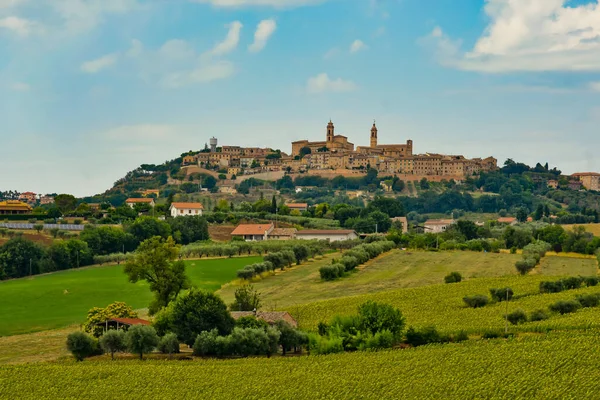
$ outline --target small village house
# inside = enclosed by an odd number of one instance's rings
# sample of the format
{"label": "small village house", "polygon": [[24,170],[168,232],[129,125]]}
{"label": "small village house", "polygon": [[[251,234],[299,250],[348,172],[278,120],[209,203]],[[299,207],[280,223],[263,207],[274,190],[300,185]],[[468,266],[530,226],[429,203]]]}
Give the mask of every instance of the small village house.
{"label": "small village house", "polygon": [[203,204],[199,203],[174,202],[171,205],[169,210],[172,217],[187,216],[201,216],[203,213]]}
{"label": "small village house", "polygon": [[43,205],[54,204],[54,198],[55,197],[46,195],[47,196],[44,196],[40,197],[40,204]]}
{"label": "small village house", "polygon": [[306,240],[326,240],[331,242],[348,240],[357,239],[359,235],[353,230],[303,230],[296,232],[296,238]]}
{"label": "small village house", "polygon": [[600,173],[590,172],[584,172],[582,173],[576,173],[570,176],[574,178],[578,179],[587,190],[600,191]]}
{"label": "small village house", "polygon": [[0,215],[28,214],[32,212],[32,207],[25,203],[17,200],[9,200],[0,202]]}
{"label": "small village house", "polygon": [[297,232],[297,229],[293,228],[275,228],[269,233],[268,238],[268,239],[277,240],[289,240],[294,239]]}
{"label": "small village house", "polygon": [[37,200],[37,196],[35,193],[31,192],[24,192],[19,195],[18,199],[21,201],[31,204],[31,203],[35,203]]}
{"label": "small village house", "polygon": [[497,222],[503,224],[515,225],[519,223],[518,222],[517,218],[513,217],[501,217],[497,219]]}
{"label": "small village house", "polygon": [[426,233],[442,233],[446,231],[449,226],[454,225],[455,221],[451,219],[440,219],[438,220],[429,220],[425,222],[424,227]]}
{"label": "small village house", "polygon": [[279,321],[284,321],[290,324],[294,328],[298,327],[297,321],[293,318],[289,312],[281,311],[283,312],[275,312],[253,311],[232,311],[231,316],[236,320],[243,317],[254,317],[258,319],[262,320],[266,322],[270,325],[274,325]]}
{"label": "small village house", "polygon": [[156,206],[155,205],[154,199],[150,198],[130,198],[125,201],[125,202],[129,207],[133,209],[134,208],[136,204],[147,204],[151,206],[152,207]]}
{"label": "small village house", "polygon": [[308,211],[308,207],[309,207],[307,203],[287,203],[285,204],[291,211],[295,210],[301,213],[307,211]]}
{"label": "small village house", "polygon": [[235,238],[240,238],[246,241],[258,241],[267,240],[272,231],[275,229],[273,223],[269,223],[265,224],[239,224],[230,235]]}

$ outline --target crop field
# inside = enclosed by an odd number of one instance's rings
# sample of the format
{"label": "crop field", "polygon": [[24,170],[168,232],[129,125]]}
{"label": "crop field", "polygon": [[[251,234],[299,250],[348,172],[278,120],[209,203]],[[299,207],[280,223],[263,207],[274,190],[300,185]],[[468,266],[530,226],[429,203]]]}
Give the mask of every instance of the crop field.
{"label": "crop field", "polygon": [[587,232],[591,233],[596,236],[600,236],[600,224],[582,224],[578,225],[566,225],[563,227],[567,230],[571,230],[576,226],[583,226]]}
{"label": "crop field", "polygon": [[[328,255],[323,260],[312,262],[254,283],[254,286],[264,295],[264,304],[270,308],[282,308],[326,299],[384,291],[407,287],[417,287],[441,283],[446,275],[454,270],[460,272],[465,279],[484,277],[498,277],[508,275],[516,275],[515,262],[520,259],[519,255],[469,252],[410,252],[395,250],[369,262],[348,277],[332,282],[324,282],[320,279],[319,268],[339,255]],[[236,286],[225,286],[219,293],[226,301],[231,301]]]}
{"label": "crop field", "polygon": [[[145,282],[129,283],[122,266],[112,265],[113,266],[94,267],[65,271],[15,280],[0,282],[0,336],[5,336],[58,328],[80,323],[84,320],[89,309],[96,306],[103,307],[115,301],[124,301],[136,309],[145,308],[153,297]],[[195,261],[186,261],[188,274],[194,284],[201,288],[213,291],[235,278],[237,270],[248,264],[260,261],[262,257],[249,257],[247,258],[215,259]]]}
{"label": "crop field", "polygon": [[16,393],[22,399],[68,398],[105,399],[126,389],[132,398],[177,399],[196,395],[216,399],[296,399],[300,398],[321,399],[345,398],[352,399],[471,399],[475,398],[498,399],[596,399],[600,388],[599,331],[583,332],[555,332],[548,334],[524,335],[513,339],[475,340],[461,344],[435,345],[412,349],[375,352],[360,352],[322,356],[278,358],[252,358],[229,360],[159,361],[85,361],[81,363],[43,363],[14,366],[0,366],[0,399],[13,399]]}

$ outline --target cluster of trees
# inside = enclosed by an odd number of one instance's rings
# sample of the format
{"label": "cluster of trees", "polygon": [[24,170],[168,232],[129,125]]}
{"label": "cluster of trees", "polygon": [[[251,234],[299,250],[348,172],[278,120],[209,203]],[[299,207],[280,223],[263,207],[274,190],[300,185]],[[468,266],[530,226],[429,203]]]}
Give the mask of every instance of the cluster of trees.
{"label": "cluster of trees", "polygon": [[592,276],[588,277],[571,277],[558,280],[554,281],[544,281],[540,282],[539,288],[541,293],[558,293],[567,290],[573,290],[581,288],[582,286],[589,287],[597,286],[599,284],[600,280],[597,276]]}
{"label": "cluster of trees", "polygon": [[587,308],[598,307],[600,304],[600,294],[594,293],[596,294],[585,294],[577,295],[575,299],[567,300],[560,300],[548,306],[548,311],[541,309],[533,311],[529,316],[522,309],[518,309],[508,314],[506,317],[511,324],[516,325],[523,323],[541,321],[550,318],[552,313],[561,315],[573,313],[582,308]]}
{"label": "cluster of trees", "polygon": [[285,241],[279,240],[269,240],[253,242],[246,242],[242,240],[234,240],[229,243],[220,244],[214,243],[196,243],[181,247],[180,256],[188,258],[194,257],[196,258],[222,256],[230,256],[247,254],[248,255],[254,254],[261,255],[293,248],[297,246],[307,246],[310,254],[321,254],[326,250],[342,244],[338,243],[330,243],[326,241],[312,240],[289,240]]}
{"label": "cluster of trees", "polygon": [[522,259],[516,262],[515,266],[517,270],[521,275],[525,275],[538,265],[540,264],[541,259],[545,256],[547,252],[551,250],[551,246],[549,243],[542,241],[537,241],[527,245],[523,249],[522,255]]}
{"label": "cluster of trees", "polygon": [[287,267],[293,266],[294,264],[299,265],[311,258],[317,255],[322,255],[324,251],[324,247],[320,245],[308,245],[304,243],[299,243],[285,247],[281,250],[267,254],[264,258],[264,262],[247,265],[242,269],[237,271],[237,276],[241,279],[249,280],[265,272],[273,271],[277,269],[283,270]]}
{"label": "cluster of trees", "polygon": [[353,271],[357,267],[378,256],[381,254],[389,251],[396,247],[394,242],[392,241],[381,240],[359,245],[345,252],[344,253],[340,260],[332,260],[332,264],[320,268],[319,272],[320,272],[321,279],[328,281],[334,280],[343,276],[347,273]]}

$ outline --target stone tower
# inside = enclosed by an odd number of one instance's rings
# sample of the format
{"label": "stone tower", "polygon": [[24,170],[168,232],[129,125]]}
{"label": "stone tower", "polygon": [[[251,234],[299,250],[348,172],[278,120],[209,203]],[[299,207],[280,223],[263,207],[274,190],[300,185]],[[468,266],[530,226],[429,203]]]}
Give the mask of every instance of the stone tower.
{"label": "stone tower", "polygon": [[372,148],[376,148],[377,146],[377,136],[378,130],[375,122],[375,120],[371,129],[370,142],[370,147]]}
{"label": "stone tower", "polygon": [[330,120],[327,126],[327,143],[329,144],[334,142],[334,125],[331,120]]}

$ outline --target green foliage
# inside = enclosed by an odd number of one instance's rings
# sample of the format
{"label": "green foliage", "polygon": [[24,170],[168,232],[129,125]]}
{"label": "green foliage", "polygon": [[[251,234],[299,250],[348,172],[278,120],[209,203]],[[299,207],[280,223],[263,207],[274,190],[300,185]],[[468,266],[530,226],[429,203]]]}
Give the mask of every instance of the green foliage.
{"label": "green foliage", "polygon": [[492,288],[490,289],[490,293],[492,300],[496,302],[509,301],[513,298],[514,294],[513,290],[511,288],[507,287],[505,288]]}
{"label": "green foliage", "polygon": [[584,294],[576,296],[576,301],[580,303],[583,308],[596,307],[600,304],[600,295],[598,294]]}
{"label": "green foliage", "polygon": [[359,306],[358,313],[360,320],[359,329],[374,334],[386,330],[390,332],[396,336],[401,334],[405,326],[405,320],[402,314],[399,310],[388,304],[383,304],[372,301],[368,301]]}
{"label": "green foliage", "polygon": [[92,337],[82,332],[78,331],[72,333],[68,335],[66,344],[69,351],[70,351],[77,361],[82,361],[86,358],[98,354],[98,345],[96,340]]}
{"label": "green foliage", "polygon": [[465,296],[463,299],[464,303],[469,307],[474,308],[480,308],[485,306],[489,303],[489,299],[487,296],[483,295],[475,295],[471,296]]}
{"label": "green foliage", "polygon": [[14,237],[0,247],[0,280],[23,277],[32,274],[37,274],[40,270],[40,262],[44,256],[44,251],[40,246],[30,240],[19,237]]}
{"label": "green foliage", "polygon": [[322,280],[328,281],[332,281],[341,277],[345,274],[346,269],[344,265],[338,263],[324,266],[319,269],[320,276]]}
{"label": "green foliage", "polygon": [[176,334],[172,333],[168,333],[161,338],[160,339],[157,348],[161,353],[170,355],[175,354],[180,352],[180,348],[179,341]]}
{"label": "green foliage", "polygon": [[94,307],[88,311],[87,318],[83,325],[85,332],[91,333],[94,337],[99,337],[103,334],[105,327],[96,325],[104,323],[108,320],[114,318],[138,318],[138,314],[129,306],[123,302],[115,302],[104,308]]}
{"label": "green foliage", "polygon": [[560,314],[567,314],[576,312],[582,306],[579,302],[575,300],[562,300],[556,302],[549,306],[550,311],[556,312]]}
{"label": "green foliage", "polygon": [[444,339],[434,326],[430,326],[419,329],[412,327],[407,330],[406,337],[406,343],[414,347],[430,344],[436,343],[440,343],[444,342]]}
{"label": "green foliage", "polygon": [[527,322],[527,315],[524,310],[519,309],[509,313],[506,317],[507,319],[511,324],[516,325]]}
{"label": "green foliage", "polygon": [[533,322],[546,320],[546,319],[550,318],[547,311],[540,309],[534,311],[530,313],[529,320],[529,321]]}
{"label": "green foliage", "polygon": [[150,304],[149,309],[150,315],[154,314],[167,305],[177,297],[180,291],[190,287],[190,282],[185,272],[185,263],[181,260],[175,261],[178,255],[179,248],[171,238],[164,240],[159,237],[154,237],[143,242],[139,247],[134,258],[128,261],[124,267],[124,271],[132,283],[144,280],[148,282],[150,286],[150,290],[154,293],[154,301]]}
{"label": "green foliage", "polygon": [[258,329],[267,329],[269,325],[265,320],[259,319],[254,316],[247,316],[239,318],[235,321],[235,326],[241,328],[245,329],[249,328]]}
{"label": "green foliage", "polygon": [[458,283],[462,281],[462,276],[460,273],[456,272],[451,272],[451,273],[447,275],[444,279],[445,283]]}
{"label": "green foliage", "polygon": [[156,348],[159,343],[159,338],[154,327],[143,325],[135,325],[130,327],[125,336],[125,341],[128,351],[133,354],[137,354],[140,356],[140,360],[143,360],[143,355],[151,352]]}
{"label": "green foliage", "polygon": [[139,243],[157,236],[166,239],[171,235],[171,227],[168,223],[149,216],[138,217],[131,225],[126,227],[126,232],[131,234],[136,240]]}
{"label": "green foliage", "polygon": [[208,224],[204,217],[195,215],[191,216],[187,216],[166,219],[169,226],[177,242],[184,245],[200,241],[204,241],[209,239]]}
{"label": "green foliage", "polygon": [[120,330],[115,330],[111,329],[106,332],[101,336],[99,340],[99,344],[102,350],[106,353],[111,353],[111,359],[114,359],[114,354],[117,352],[124,352],[127,348],[125,341],[125,335],[124,331]]}
{"label": "green foliage", "polygon": [[261,303],[261,294],[251,285],[245,285],[235,290],[235,298],[234,302],[230,306],[231,311],[248,311],[259,310]]}

